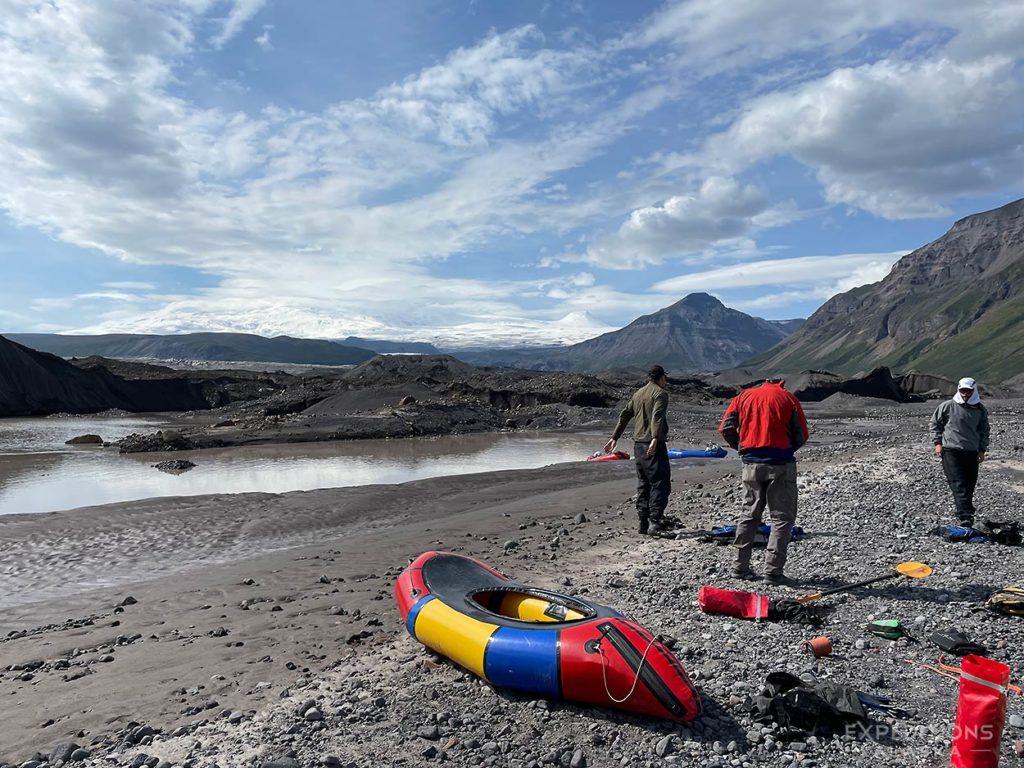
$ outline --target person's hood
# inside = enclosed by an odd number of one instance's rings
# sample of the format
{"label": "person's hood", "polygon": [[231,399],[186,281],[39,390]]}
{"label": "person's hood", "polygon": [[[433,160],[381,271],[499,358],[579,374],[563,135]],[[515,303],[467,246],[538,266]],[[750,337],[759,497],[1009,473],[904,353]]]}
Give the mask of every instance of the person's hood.
{"label": "person's hood", "polygon": [[973,379],[961,379],[959,386],[972,386],[973,391],[971,396],[966,402],[958,390],[954,395],[952,400],[962,405],[978,405],[981,403],[980,392],[977,382]]}

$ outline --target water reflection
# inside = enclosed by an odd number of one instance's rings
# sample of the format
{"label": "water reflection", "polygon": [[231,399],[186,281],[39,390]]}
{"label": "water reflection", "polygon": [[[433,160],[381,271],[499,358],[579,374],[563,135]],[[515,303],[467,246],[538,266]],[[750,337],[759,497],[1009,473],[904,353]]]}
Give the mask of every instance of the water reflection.
{"label": "water reflection", "polygon": [[[43,512],[154,497],[249,492],[283,492],[318,488],[399,483],[423,478],[498,470],[532,468],[568,461],[580,461],[602,443],[601,434],[561,434],[521,433],[454,436],[439,438],[254,447],[194,452],[121,456],[112,449],[91,448],[53,453],[0,455],[0,514]],[[69,432],[49,425],[32,445],[63,445],[63,439],[87,431],[104,432],[85,429],[79,420]],[[152,468],[152,464],[168,458],[188,458],[199,466],[183,475],[169,475]]]}

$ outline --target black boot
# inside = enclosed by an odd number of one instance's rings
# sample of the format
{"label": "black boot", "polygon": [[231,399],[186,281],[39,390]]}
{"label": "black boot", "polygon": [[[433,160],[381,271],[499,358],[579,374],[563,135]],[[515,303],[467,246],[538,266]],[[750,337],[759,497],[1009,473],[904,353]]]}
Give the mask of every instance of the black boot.
{"label": "black boot", "polygon": [[647,535],[649,528],[649,520],[648,516],[644,515],[639,515],[639,519],[638,532],[643,535]]}

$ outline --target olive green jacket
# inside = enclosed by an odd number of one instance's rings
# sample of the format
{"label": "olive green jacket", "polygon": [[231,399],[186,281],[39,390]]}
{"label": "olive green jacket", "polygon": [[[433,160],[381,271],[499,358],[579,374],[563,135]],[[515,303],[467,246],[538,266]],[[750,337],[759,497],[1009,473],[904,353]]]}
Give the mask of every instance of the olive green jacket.
{"label": "olive green jacket", "polygon": [[653,382],[650,382],[635,393],[620,414],[615,430],[612,436],[615,441],[619,439],[630,420],[634,420],[634,440],[641,442],[650,442],[653,438],[666,442],[668,435],[668,427],[666,417],[668,402],[668,392]]}

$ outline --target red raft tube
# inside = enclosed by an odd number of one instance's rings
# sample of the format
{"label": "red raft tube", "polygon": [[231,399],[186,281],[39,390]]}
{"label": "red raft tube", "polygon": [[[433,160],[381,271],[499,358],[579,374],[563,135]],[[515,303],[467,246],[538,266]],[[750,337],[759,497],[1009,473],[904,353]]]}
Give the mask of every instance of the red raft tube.
{"label": "red raft tube", "polygon": [[493,685],[527,692],[538,696],[624,710],[643,715],[687,722],[701,715],[700,698],[683,667],[669,649],[644,628],[612,608],[578,598],[520,584],[475,559],[452,553],[426,552],[407,567],[395,582],[395,598],[408,631],[419,642],[457,663]]}

